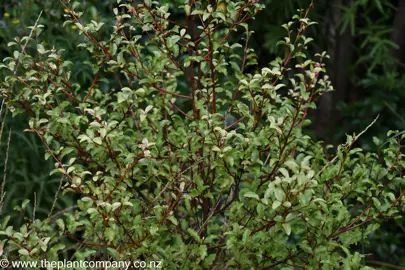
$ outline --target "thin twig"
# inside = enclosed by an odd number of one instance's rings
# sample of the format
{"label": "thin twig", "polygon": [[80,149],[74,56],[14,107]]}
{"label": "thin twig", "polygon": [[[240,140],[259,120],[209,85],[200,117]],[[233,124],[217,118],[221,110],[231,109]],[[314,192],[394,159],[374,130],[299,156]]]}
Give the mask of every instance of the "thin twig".
{"label": "thin twig", "polygon": [[[357,135],[354,136],[352,142],[349,144],[345,144],[347,149],[349,149],[359,138],[362,135],[376,122],[379,117],[379,115],[377,115],[377,117],[361,132]],[[337,160],[338,156],[336,155],[335,157],[324,166],[318,174],[318,177],[326,168],[326,167],[333,163]]]}
{"label": "thin twig", "polygon": [[73,205],[73,206],[68,207],[59,211],[52,216],[51,216],[50,220],[54,221],[57,218],[63,214],[72,211],[70,210],[75,210],[79,207],[77,205]]}
{"label": "thin twig", "polygon": [[47,223],[49,223],[50,219],[56,204],[58,197],[59,193],[61,189],[64,177],[65,176],[62,176],[60,182],[58,189],[55,194],[54,200],[50,211],[48,216],[46,224]]}
{"label": "thin twig", "polygon": [[363,134],[373,125],[374,125],[377,120],[378,120],[379,116],[378,114],[377,116],[373,121],[373,122],[368,125],[359,135],[355,136],[354,135],[353,142],[352,144]]}
{"label": "thin twig", "polygon": [[2,102],[0,109],[0,120],[1,118],[2,113],[4,102],[5,104],[5,99],[3,99]]}
{"label": "thin twig", "polygon": [[385,266],[389,267],[390,268],[401,270],[405,270],[405,268],[400,266],[398,266],[385,262],[378,261],[374,260],[367,260],[368,263],[376,265]]}
{"label": "thin twig", "polygon": [[181,176],[182,175],[194,166],[198,164],[204,160],[204,157],[202,157],[202,158],[198,160],[187,168],[179,173],[179,174],[176,178],[171,181],[168,182],[159,194],[155,198],[151,203],[152,206],[157,200],[157,199],[161,198],[162,194],[164,193],[171,183],[172,184],[174,182],[179,180]]}
{"label": "thin twig", "polygon": [[34,223],[35,219],[35,216],[37,204],[37,199],[36,192],[34,192],[34,203],[33,214],[33,218],[32,222]]}
{"label": "thin twig", "polygon": [[4,173],[3,180],[1,188],[0,201],[0,215],[1,213],[3,208],[5,195],[6,194],[5,189],[6,180],[7,170],[7,166],[9,154],[10,145],[11,137],[11,128],[9,131],[9,135],[8,139],[6,155],[4,166]]}
{"label": "thin twig", "polygon": [[[43,12],[43,10],[42,9],[33,27],[32,28],[28,38],[25,40],[25,44],[23,45],[21,54],[24,54],[25,52],[26,47],[28,43],[29,39],[31,39],[35,29],[36,28],[38,24],[40,19]],[[21,62],[20,63],[20,60],[16,66],[14,73],[14,75],[15,75],[19,67]]]}
{"label": "thin twig", "polygon": [[[2,135],[4,130],[6,118],[7,116],[8,110],[5,110],[5,112],[2,124],[1,123],[0,134],[0,147],[1,145],[2,139]],[[0,110],[0,115],[1,117],[1,112],[3,108],[4,100],[3,101],[2,106]]]}
{"label": "thin twig", "polygon": [[[217,202],[210,212],[207,218],[200,228],[198,232],[198,234],[200,234],[208,222],[209,220],[214,214],[219,205],[220,201],[219,198]],[[223,189],[219,192],[222,193]]]}

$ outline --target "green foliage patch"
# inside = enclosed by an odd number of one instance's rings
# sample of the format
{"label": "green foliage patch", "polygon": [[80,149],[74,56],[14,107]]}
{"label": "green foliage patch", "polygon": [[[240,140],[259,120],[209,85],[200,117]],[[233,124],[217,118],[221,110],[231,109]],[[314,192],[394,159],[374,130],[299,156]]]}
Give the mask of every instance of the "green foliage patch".
{"label": "green foliage patch", "polygon": [[[366,153],[352,146],[363,133],[347,137],[347,142],[337,147],[336,157],[329,159],[320,143],[302,133],[302,127],[311,123],[306,119],[308,110],[316,108],[315,102],[323,93],[333,90],[324,66],[325,52],[309,57],[307,49],[312,40],[304,34],[313,23],[308,16],[313,3],[284,26],[288,36],[277,44],[285,49],[284,56],[277,58],[256,74],[243,73],[254,55],[248,43],[252,34],[247,23],[265,6],[255,1],[224,1],[226,5],[211,5],[203,1],[187,1],[178,7],[147,0],[140,3],[122,3],[112,11],[117,19],[108,36],[98,34],[107,30],[103,22],[92,20],[86,23],[79,3],[62,2],[70,17],[64,24],[75,26],[84,40],[78,48],[88,51],[91,57],[86,63],[92,71],[91,85],[83,86],[72,78],[73,62],[58,49],[37,41],[43,27],[37,20],[29,36],[18,38],[7,44],[15,50],[0,66],[9,73],[0,84],[0,89],[12,114],[30,113],[29,130],[41,139],[46,150],[45,158],[53,160],[56,168],[50,173],[64,176],[63,193],[80,195],[76,207],[43,220],[26,218],[22,227],[8,226],[8,218],[3,219],[0,232],[4,255],[11,260],[56,260],[69,255],[78,260],[163,260],[164,268],[199,269],[295,268],[302,267],[330,269],[343,267],[367,269],[356,246],[378,227],[378,220],[400,217],[403,205],[402,146],[403,132],[388,132],[389,139],[378,154]],[[175,9],[184,13],[183,20],[172,21],[170,15]],[[18,210],[24,213],[27,201]]]}

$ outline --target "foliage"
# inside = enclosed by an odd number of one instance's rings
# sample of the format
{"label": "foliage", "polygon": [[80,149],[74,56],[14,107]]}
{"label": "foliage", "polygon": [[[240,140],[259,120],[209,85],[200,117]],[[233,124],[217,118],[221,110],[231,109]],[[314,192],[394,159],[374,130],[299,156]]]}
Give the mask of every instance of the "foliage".
{"label": "foliage", "polygon": [[[28,118],[24,115],[20,115],[12,120],[9,115],[1,119],[4,124],[4,137],[8,137],[8,131],[12,129],[11,143],[9,151],[9,157],[6,186],[7,190],[4,202],[3,215],[11,214],[13,223],[17,224],[21,223],[20,218],[21,214],[12,210],[16,205],[20,205],[27,197],[34,201],[34,192],[36,195],[36,217],[47,217],[54,202],[54,194],[58,190],[60,179],[58,175],[48,176],[54,166],[51,160],[46,161],[42,158],[45,148],[36,134],[25,134],[21,131],[27,127]],[[44,26],[43,31],[38,37],[38,42],[45,44],[51,44],[65,49],[64,56],[69,55],[69,58],[76,66],[72,71],[72,78],[83,86],[91,84],[92,77],[92,70],[81,61],[89,56],[85,51],[77,51],[78,42],[76,34],[75,26],[62,27],[66,12],[57,1],[44,1],[30,0],[20,1],[12,0],[0,2],[0,48],[1,58],[12,55],[13,51],[5,45],[17,35],[22,36],[30,32],[28,26],[32,24],[42,10],[41,22]],[[104,11],[111,10],[110,6],[117,1],[86,1],[83,8],[88,19],[98,19],[112,20],[111,14]],[[57,202],[54,210],[60,210],[74,205],[74,199],[64,195]],[[4,171],[5,155],[0,155],[0,171]],[[5,154],[7,146],[4,142],[1,146],[0,152]],[[33,207],[28,205],[28,215],[32,216]],[[4,70],[0,70],[0,77],[7,76]]]}
{"label": "foliage", "polygon": [[[63,3],[71,16],[65,25],[75,25],[84,42],[78,46],[92,57],[86,63],[92,70],[91,85],[80,85],[72,75],[74,64],[63,51],[37,41],[43,28],[38,19],[28,35],[8,43],[15,51],[0,66],[8,72],[0,86],[10,111],[15,115],[30,113],[29,127],[26,131],[38,135],[46,148],[45,158],[55,161],[55,169],[51,172],[64,175],[63,193],[80,195],[76,209],[43,220],[26,218],[22,227],[8,226],[9,218],[3,218],[0,232],[3,249],[10,260],[60,259],[69,255],[77,260],[105,258],[117,260],[163,260],[164,267],[190,269],[218,268],[225,269],[304,267],[329,269],[343,267],[358,268],[366,262],[356,246],[379,227],[377,221],[401,216],[403,206],[402,147],[403,132],[389,132],[390,140],[380,144],[381,154],[366,153],[352,146],[363,133],[347,137],[347,143],[338,146],[336,157],[329,159],[320,143],[302,133],[302,127],[308,125],[307,114],[319,96],[332,89],[324,64],[325,52],[308,58],[307,47],[313,39],[305,37],[305,32],[314,23],[308,17],[309,10],[303,10],[284,26],[288,36],[277,44],[285,48],[284,58],[278,57],[256,74],[245,73],[253,53],[247,44],[252,34],[247,23],[264,7],[256,1],[227,1],[225,6],[206,5],[206,1],[187,1],[178,7],[147,0],[140,4],[122,4],[113,10],[116,21],[109,36],[98,34],[110,28],[95,19],[87,23],[78,3]],[[183,20],[173,21],[170,13],[183,12]],[[25,213],[29,201],[16,210]]]}
{"label": "foliage", "polygon": [[[370,115],[381,114],[381,119],[373,128],[371,135],[365,137],[361,147],[368,149],[375,149],[372,139],[375,135],[381,139],[389,129],[403,129],[405,125],[402,107],[404,100],[403,90],[405,79],[400,72],[403,67],[401,60],[392,53],[399,47],[390,39],[393,30],[392,21],[395,14],[395,8],[389,0],[368,1],[356,0],[349,7],[343,8],[344,14],[341,24],[341,31],[349,28],[356,41],[354,49],[355,57],[349,69],[348,75],[352,82],[355,93],[356,99],[348,101],[342,101],[338,107],[342,122],[348,127],[346,131],[354,131],[359,124],[359,120],[368,119]],[[344,132],[339,132],[334,136],[338,140],[344,136]]]}
{"label": "foliage", "polygon": [[[403,10],[394,8],[395,1],[384,0],[372,1],[355,0],[348,8],[343,9],[344,14],[340,30],[343,32],[347,26],[356,40],[353,45],[354,58],[347,72],[352,84],[350,92],[355,97],[340,102],[338,106],[340,121],[345,128],[338,130],[334,135],[334,141],[338,141],[345,136],[345,133],[355,131],[359,125],[372,115],[380,114],[379,121],[372,127],[368,135],[364,136],[359,146],[367,150],[376,149],[374,142],[382,140],[389,129],[405,129],[405,120],[403,116],[405,112],[402,105],[405,101],[403,90],[405,83],[405,79],[403,75],[404,59],[399,58],[395,52],[403,49],[393,42],[393,36],[395,17]],[[366,247],[365,252],[373,254],[375,258],[381,261],[387,261],[399,265],[405,265],[405,252],[401,243],[405,240],[404,219],[394,222],[384,222],[380,231],[372,233],[370,245]]]}

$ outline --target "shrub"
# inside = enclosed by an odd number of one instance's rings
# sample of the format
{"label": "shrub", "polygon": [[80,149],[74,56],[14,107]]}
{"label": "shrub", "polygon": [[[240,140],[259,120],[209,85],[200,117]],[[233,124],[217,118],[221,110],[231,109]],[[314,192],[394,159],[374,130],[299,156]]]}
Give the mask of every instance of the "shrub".
{"label": "shrub", "polygon": [[[54,193],[58,188],[61,177],[57,175],[49,176],[49,172],[55,167],[50,159],[46,162],[42,159],[45,148],[36,134],[24,134],[23,130],[26,126],[28,119],[27,115],[21,114],[13,118],[3,110],[0,116],[1,128],[4,132],[0,139],[5,138],[0,145],[0,172],[7,170],[7,179],[13,179],[5,183],[7,191],[4,201],[5,206],[0,213],[4,215],[11,215],[11,225],[21,224],[20,213],[13,211],[13,207],[22,203],[27,198],[32,199],[36,195],[36,217],[46,218],[54,200]],[[38,37],[38,42],[49,42],[57,47],[62,46],[66,49],[65,53],[69,53],[71,47],[72,51],[76,51],[74,47],[75,39],[68,36],[74,37],[75,31],[71,29],[65,29],[63,36],[63,44],[60,32],[64,10],[59,8],[56,13],[54,8],[61,5],[54,1],[16,0],[1,1],[0,6],[0,59],[13,55],[13,47],[7,47],[7,43],[16,36],[23,36],[29,26],[33,24],[42,9],[41,23],[50,27]],[[70,195],[63,198],[61,196],[55,206],[55,210],[62,209],[69,205],[74,204],[75,200]],[[8,130],[11,130],[11,145],[7,151]],[[0,69],[0,78],[8,74],[6,69]],[[27,205],[28,215],[32,214],[32,204]],[[6,152],[8,152],[8,160],[7,168],[2,167],[5,163]],[[81,71],[81,77],[86,77],[83,69],[76,65]],[[75,77],[74,70],[71,77]],[[78,58],[80,58],[80,54],[76,54]],[[52,20],[52,24],[47,23]]]}
{"label": "shrub", "polygon": [[[55,160],[55,172],[64,175],[63,193],[70,192],[81,195],[76,207],[57,214],[50,213],[47,220],[27,219],[19,229],[8,225],[8,218],[3,219],[1,231],[4,256],[11,260],[56,260],[69,257],[78,260],[162,260],[165,268],[200,269],[208,268],[229,269],[299,267],[324,268],[359,267],[364,257],[356,246],[378,227],[378,220],[400,216],[403,199],[401,141],[403,133],[390,131],[391,138],[381,146],[381,153],[373,154],[351,147],[361,134],[347,137],[347,143],[338,146],[335,158],[329,158],[321,144],[302,133],[302,127],[310,123],[305,117],[319,96],[332,89],[323,62],[325,52],[308,59],[306,48],[312,40],[303,34],[313,23],[308,17],[309,7],[283,26],[287,31],[287,37],[278,44],[285,47],[285,56],[274,60],[257,74],[244,74],[253,53],[247,45],[252,34],[247,23],[264,6],[256,1],[225,1],[212,6],[203,1],[185,1],[183,20],[171,21],[169,6],[148,0],[140,3],[126,3],[113,10],[116,20],[109,40],[99,39],[98,32],[104,27],[102,22],[85,23],[78,3],[62,3],[71,16],[65,24],[74,24],[87,41],[78,46],[90,52],[91,60],[86,62],[94,72],[93,84],[85,89],[71,78],[72,63],[62,58],[62,51],[37,42],[36,38],[43,28],[38,22],[32,27],[30,35],[8,43],[16,49],[12,57],[6,58],[1,67],[10,71],[0,86],[9,108],[15,115],[29,111],[31,118],[27,131],[37,134],[47,149],[44,157]],[[23,213],[28,200],[18,210]]]}

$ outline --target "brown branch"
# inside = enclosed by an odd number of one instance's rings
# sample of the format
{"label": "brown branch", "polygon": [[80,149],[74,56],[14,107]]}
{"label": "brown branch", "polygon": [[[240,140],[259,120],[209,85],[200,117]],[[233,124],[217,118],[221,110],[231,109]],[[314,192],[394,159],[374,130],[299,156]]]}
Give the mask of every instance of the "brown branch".
{"label": "brown branch", "polygon": [[87,93],[84,99],[83,99],[82,103],[85,103],[88,98],[90,95],[92,91],[93,87],[94,87],[99,75],[99,71],[101,70],[98,70],[96,74],[94,79],[93,80],[92,84]]}

